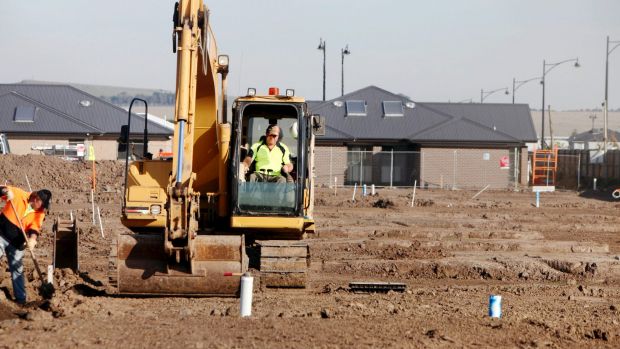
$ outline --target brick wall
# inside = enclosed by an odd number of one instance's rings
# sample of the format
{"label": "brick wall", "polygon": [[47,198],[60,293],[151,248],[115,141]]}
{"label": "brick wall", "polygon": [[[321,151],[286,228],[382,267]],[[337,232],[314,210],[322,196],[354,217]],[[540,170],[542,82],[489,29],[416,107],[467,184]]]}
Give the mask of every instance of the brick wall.
{"label": "brick wall", "polygon": [[324,146],[320,145],[315,148],[315,183],[320,186],[333,186],[334,182],[334,177],[336,177],[338,185],[342,185],[345,178],[347,167],[347,146]]}
{"label": "brick wall", "polygon": [[[492,188],[514,188],[514,154],[508,149],[484,149],[480,148],[474,149],[440,148],[422,148],[420,181],[422,186],[442,186],[446,188],[484,188],[487,184]],[[502,156],[509,156],[511,166],[507,169],[501,169],[499,163]]]}
{"label": "brick wall", "polygon": [[529,165],[528,157],[529,155],[527,147],[524,147],[520,149],[521,156],[520,154],[520,184],[523,188],[529,185],[529,177],[530,179],[529,169],[528,165]]}
{"label": "brick wall", "polygon": [[[389,186],[391,176],[393,186],[411,186],[416,178],[421,186],[452,188],[483,188],[487,185],[497,189],[515,189],[515,178],[517,178],[517,186],[527,186],[529,178],[527,148],[517,148],[515,157],[515,148],[497,149],[473,148],[424,148],[419,152],[394,152],[392,156],[389,152],[381,152],[381,147],[374,147],[363,156],[364,177],[362,183]],[[336,176],[339,185],[348,184],[359,181],[359,163],[355,164],[359,157],[359,153],[349,154],[346,146],[330,146],[320,145],[315,148],[316,180],[317,185],[332,187]],[[506,156],[510,159],[508,168],[500,168],[500,158]],[[344,183],[348,176],[351,183]],[[356,171],[353,175],[346,171]]]}

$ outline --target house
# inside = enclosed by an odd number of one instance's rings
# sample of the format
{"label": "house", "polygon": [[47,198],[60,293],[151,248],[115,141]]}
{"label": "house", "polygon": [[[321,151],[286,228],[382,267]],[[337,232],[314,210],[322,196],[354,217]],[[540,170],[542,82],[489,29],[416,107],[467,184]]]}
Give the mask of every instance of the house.
{"label": "house", "polygon": [[310,101],[308,105],[311,112],[326,117],[326,134],[317,138],[315,151],[317,182],[323,185],[336,185],[371,184],[389,186],[411,186],[415,183],[427,187],[437,186],[455,188],[511,188],[528,183],[528,160],[527,143],[535,143],[537,139],[528,104],[427,103],[414,101],[408,97],[390,92],[375,86],[370,86],[325,102]]}
{"label": "house", "polygon": [[[39,153],[83,157],[92,144],[97,160],[114,159],[123,159],[125,152],[125,145],[118,142],[122,125],[128,124],[128,111],[69,85],[47,84],[0,84],[0,132],[6,134],[12,154],[21,154]],[[150,120],[146,121],[149,138],[149,151],[155,153],[160,149],[170,150],[173,129],[164,123]],[[142,137],[146,119],[135,112],[144,112],[143,105],[136,104],[131,120],[131,142],[134,154],[142,153]]]}
{"label": "house", "polygon": [[[568,140],[569,145],[571,150],[588,150],[590,154],[589,157],[591,163],[602,163],[604,160],[604,129],[600,128],[592,128],[591,130],[584,132],[572,135]],[[620,139],[620,132],[609,129],[608,130],[607,150],[616,150],[620,149],[619,141]]]}
{"label": "house", "polygon": [[[604,142],[604,129],[600,128],[594,128],[588,131],[572,135],[568,140],[571,149],[598,150],[602,150]],[[607,150],[616,149],[620,149],[620,145],[618,143],[620,139],[620,132],[608,129],[607,136],[608,139],[607,144]]]}

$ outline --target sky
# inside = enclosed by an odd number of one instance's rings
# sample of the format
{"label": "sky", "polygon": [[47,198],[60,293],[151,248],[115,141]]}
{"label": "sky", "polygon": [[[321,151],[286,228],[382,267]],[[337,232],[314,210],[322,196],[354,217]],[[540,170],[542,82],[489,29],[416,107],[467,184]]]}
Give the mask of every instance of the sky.
{"label": "sky", "polygon": [[[210,19],[221,54],[230,55],[229,95],[244,94],[249,86],[265,93],[270,86],[295,89],[297,94],[311,100],[322,99],[322,51],[317,49],[321,37],[326,41],[327,99],[339,97],[341,84],[341,49],[348,44],[351,54],[344,57],[345,93],[371,85],[408,96],[416,102],[480,101],[481,90],[490,91],[506,87],[512,92],[512,79],[523,80],[542,76],[543,61],[554,63],[578,57],[581,67],[575,69],[570,62],[556,67],[546,75],[546,104],[558,110],[598,108],[604,99],[606,36],[620,43],[620,0],[581,1],[577,0],[398,0],[371,1],[367,0],[213,0],[205,2],[211,11]],[[176,67],[171,41],[173,1],[154,0],[56,1],[34,0],[24,1],[0,0],[0,83],[17,82],[26,79],[174,90]],[[620,108],[620,48],[609,54],[609,108]],[[516,92],[516,103],[529,103],[532,108],[541,109],[542,86],[535,80],[521,86]],[[498,91],[487,96],[485,102],[510,103],[513,97]]]}

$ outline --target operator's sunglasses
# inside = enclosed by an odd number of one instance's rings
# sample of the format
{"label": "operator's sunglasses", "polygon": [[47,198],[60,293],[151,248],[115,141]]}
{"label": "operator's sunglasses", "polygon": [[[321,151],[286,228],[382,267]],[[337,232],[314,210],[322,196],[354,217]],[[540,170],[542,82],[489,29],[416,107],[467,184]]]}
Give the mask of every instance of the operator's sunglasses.
{"label": "operator's sunglasses", "polygon": [[266,136],[268,137],[277,137],[280,135],[270,134],[268,135]]}

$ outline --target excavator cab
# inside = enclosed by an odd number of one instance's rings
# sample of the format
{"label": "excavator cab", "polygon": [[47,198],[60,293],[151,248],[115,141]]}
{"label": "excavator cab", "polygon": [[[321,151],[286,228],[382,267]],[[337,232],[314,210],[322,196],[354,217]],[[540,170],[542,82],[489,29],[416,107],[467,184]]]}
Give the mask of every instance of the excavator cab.
{"label": "excavator cab", "polygon": [[[234,148],[231,173],[237,174],[232,181],[233,190],[232,213],[238,215],[252,215],[303,216],[303,201],[304,185],[307,174],[307,154],[299,149],[307,149],[307,140],[305,127],[300,131],[299,125],[304,125],[304,105],[298,101],[289,103],[282,101],[275,102],[251,101],[238,101],[234,110],[233,129],[238,131],[232,135],[231,143]],[[248,172],[242,173],[243,166],[239,167],[246,157],[250,155],[250,150],[254,144],[255,149],[267,147],[265,130],[271,125],[277,125],[281,131],[275,146],[282,150],[276,154],[283,153],[282,159],[278,159],[277,168],[289,162],[293,164],[292,173],[277,173],[273,176],[271,169],[267,173],[264,169],[261,173],[269,176],[275,181],[261,181],[257,179],[258,170],[253,162]]]}
{"label": "excavator cab", "polygon": [[[307,283],[307,273],[310,253],[308,244],[303,240],[307,234],[314,232],[312,171],[313,161],[314,136],[324,122],[321,117],[309,114],[304,98],[294,96],[293,90],[287,90],[286,95],[279,95],[277,88],[270,88],[270,95],[264,96],[249,95],[236,99],[233,108],[229,157],[230,178],[230,229],[246,236],[248,247],[258,249],[259,262],[250,264],[259,269],[261,274],[261,283],[264,287],[289,288],[305,287]],[[280,178],[270,181],[259,181],[252,174],[258,170],[251,167],[247,173],[243,173],[241,163],[249,155],[253,145],[255,150],[264,145],[267,128],[271,125],[277,125],[280,130],[277,146],[288,150],[293,169],[290,173],[279,173]],[[288,159],[284,158],[281,163],[287,163]],[[275,168],[281,168],[279,163]]]}

